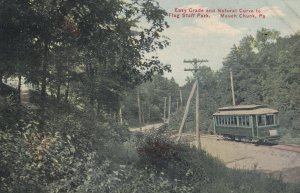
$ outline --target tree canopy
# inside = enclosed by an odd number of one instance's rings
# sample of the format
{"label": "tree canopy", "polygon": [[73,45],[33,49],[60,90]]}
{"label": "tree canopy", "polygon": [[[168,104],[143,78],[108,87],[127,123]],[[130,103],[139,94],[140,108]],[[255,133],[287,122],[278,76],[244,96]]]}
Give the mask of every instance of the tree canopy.
{"label": "tree canopy", "polygon": [[117,100],[119,95],[128,88],[132,88],[149,79],[156,73],[162,74],[164,70],[170,70],[169,66],[161,63],[152,53],[159,49],[165,48],[169,43],[160,33],[169,26],[164,19],[166,13],[154,0],[128,1],[121,1],[117,0],[109,1],[98,0],[94,1],[68,1],[64,0],[28,1],[12,0],[14,1],[2,1],[0,11],[1,16],[0,23],[0,45],[1,52],[0,79],[14,76],[25,77],[25,81],[38,87],[43,102],[47,94],[51,93],[59,101],[63,98],[67,101],[71,96],[73,101],[83,103],[99,109],[104,104],[103,96],[109,96],[110,101]]}

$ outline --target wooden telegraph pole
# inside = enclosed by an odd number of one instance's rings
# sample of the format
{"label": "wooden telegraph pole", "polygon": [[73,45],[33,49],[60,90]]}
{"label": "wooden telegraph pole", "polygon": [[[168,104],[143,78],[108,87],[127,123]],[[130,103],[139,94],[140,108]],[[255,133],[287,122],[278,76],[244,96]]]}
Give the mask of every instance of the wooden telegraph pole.
{"label": "wooden telegraph pole", "polygon": [[168,126],[170,124],[170,120],[171,114],[170,116],[171,112],[171,96],[169,96],[169,100],[168,105],[169,103],[168,110]]}
{"label": "wooden telegraph pole", "polygon": [[230,68],[230,76],[231,84],[232,98],[232,103],[234,107],[236,105],[235,100],[235,96],[234,91],[233,80],[232,71]]}
{"label": "wooden telegraph pole", "polygon": [[166,111],[167,103],[166,105],[167,99],[167,97],[163,97],[164,99],[164,117],[163,120],[165,124],[166,122]]}
{"label": "wooden telegraph pole", "polygon": [[123,121],[122,110],[122,106],[120,106],[119,110],[120,124],[121,125],[123,125]]}
{"label": "wooden telegraph pole", "polygon": [[183,87],[178,88],[181,90],[179,90],[180,92],[180,109],[182,109],[183,102],[182,97],[182,92],[181,88]]}
{"label": "wooden telegraph pole", "polygon": [[179,133],[178,139],[179,141],[180,137],[185,120],[187,115],[186,114],[188,113],[189,103],[193,95],[194,90],[195,92],[195,86],[196,88],[196,107],[195,111],[196,129],[196,138],[197,142],[196,147],[197,149],[201,149],[200,132],[200,116],[199,105],[200,107],[199,100],[199,85],[197,73],[199,71],[199,67],[198,64],[200,64],[204,62],[208,62],[208,60],[204,60],[195,59],[191,60],[184,60],[184,63],[192,63],[194,67],[195,68],[189,69],[184,69],[184,71],[192,71],[196,74],[193,75],[196,76],[196,80],[194,84],[193,88],[190,94],[184,117],[184,118],[182,121],[182,122]]}
{"label": "wooden telegraph pole", "polygon": [[139,90],[137,90],[137,101],[138,109],[139,123],[140,129],[142,127],[142,123],[141,110],[140,101],[140,97]]}

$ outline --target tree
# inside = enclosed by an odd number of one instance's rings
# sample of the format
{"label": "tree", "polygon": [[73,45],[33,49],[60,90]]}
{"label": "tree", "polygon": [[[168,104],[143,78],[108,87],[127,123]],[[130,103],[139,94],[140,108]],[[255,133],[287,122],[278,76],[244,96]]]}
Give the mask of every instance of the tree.
{"label": "tree", "polygon": [[[169,65],[162,64],[151,52],[165,48],[168,44],[168,40],[159,34],[168,26],[164,19],[166,13],[154,0],[148,1],[105,1],[101,0],[91,1],[56,1],[52,0],[42,1],[16,1],[11,1],[1,8],[4,17],[1,21],[1,32],[3,36],[1,49],[8,52],[1,52],[1,58],[5,61],[5,65],[1,65],[0,70],[1,77],[15,75],[24,76],[27,82],[37,85],[40,90],[42,108],[49,91],[60,101],[61,97],[61,90],[65,90],[65,100],[69,96],[71,91],[79,97],[81,102],[88,101],[88,106],[99,110],[104,105],[103,94],[110,95],[109,99],[112,103],[108,105],[114,108],[114,101],[128,88],[132,88],[149,79],[156,73],[161,73],[170,69]],[[75,89],[70,88],[70,80],[77,80]],[[9,63],[14,65],[9,68],[5,67]],[[24,60],[24,56],[28,56],[28,60]],[[145,25],[140,23],[147,21]],[[9,44],[13,41],[17,44]]]}

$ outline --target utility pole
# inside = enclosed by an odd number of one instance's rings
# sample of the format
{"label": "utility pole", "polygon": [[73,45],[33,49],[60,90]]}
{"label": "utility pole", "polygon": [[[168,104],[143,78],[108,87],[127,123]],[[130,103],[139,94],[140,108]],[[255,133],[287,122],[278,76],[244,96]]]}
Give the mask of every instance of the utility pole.
{"label": "utility pole", "polygon": [[170,116],[171,110],[171,96],[169,96],[169,101],[168,105],[169,103],[168,110],[168,126],[170,123],[170,118],[171,114]]}
{"label": "utility pole", "polygon": [[138,104],[138,109],[139,123],[140,129],[142,127],[142,123],[141,125],[142,121],[141,112],[140,99],[139,90],[137,90],[137,104],[138,102],[137,106]]}
{"label": "utility pole", "polygon": [[141,115],[142,119],[142,124],[145,125],[145,116],[144,109],[144,105],[142,105],[141,108],[141,113],[142,117]]}
{"label": "utility pole", "polygon": [[234,107],[236,105],[235,100],[235,96],[234,91],[233,80],[232,71],[230,68],[230,76],[231,84],[232,98],[232,103]]}
{"label": "utility pole", "polygon": [[193,96],[196,89],[197,83],[195,82],[189,95],[186,105],[182,120],[180,126],[177,139],[177,141],[178,143],[181,137],[182,132],[184,125],[186,119],[188,114],[190,104]]}
{"label": "utility pole", "polygon": [[151,115],[151,107],[149,103],[148,108],[148,125],[150,123]]}
{"label": "utility pole", "polygon": [[166,105],[167,99],[167,97],[163,97],[164,99],[164,119],[163,120],[165,124],[166,122],[166,109],[167,103]]}
{"label": "utility pole", "polygon": [[196,59],[192,59],[194,60],[184,60],[184,63],[192,63],[194,67],[195,68],[189,69],[184,69],[184,71],[192,71],[194,72],[194,76],[196,76],[196,89],[197,87],[196,94],[196,107],[195,112],[196,128],[196,138],[197,142],[196,147],[197,149],[201,149],[200,132],[200,116],[199,105],[200,107],[199,100],[199,84],[197,72],[199,71],[199,68],[198,63],[199,65],[204,62],[208,62],[208,60],[206,60],[200,59],[202,60]]}
{"label": "utility pole", "polygon": [[182,87],[179,87],[180,95],[180,109],[182,109],[183,102],[182,97],[182,89],[181,91]]}
{"label": "utility pole", "polygon": [[120,106],[119,110],[120,124],[121,125],[123,125],[123,121],[122,110],[122,106]]}

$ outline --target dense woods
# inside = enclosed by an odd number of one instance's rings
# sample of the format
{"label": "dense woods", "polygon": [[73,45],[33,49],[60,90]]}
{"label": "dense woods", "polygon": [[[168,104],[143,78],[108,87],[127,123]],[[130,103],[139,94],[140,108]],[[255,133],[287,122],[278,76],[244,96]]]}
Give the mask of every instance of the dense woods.
{"label": "dense woods", "polygon": [[[236,102],[237,105],[242,104],[264,104],[279,111],[280,121],[282,132],[286,132],[294,137],[299,137],[300,110],[300,100],[299,96],[300,88],[300,63],[299,59],[300,49],[300,34],[298,33],[288,36],[282,37],[278,31],[266,29],[261,29],[253,36],[249,35],[243,38],[238,45],[234,45],[226,58],[224,58],[223,66],[219,71],[214,71],[208,66],[201,66],[199,71],[191,77],[187,78],[186,84],[182,87],[183,103],[185,104],[187,100],[193,84],[197,76],[199,81],[200,94],[201,128],[204,132],[212,131],[212,115],[218,108],[232,105],[232,100],[230,82],[230,70],[232,71]],[[172,96],[173,105],[179,97],[179,86],[169,86],[172,91],[162,88],[161,89],[168,92],[161,93],[155,92],[157,82],[147,83],[141,85],[149,90],[148,95],[161,98],[160,102],[156,101],[151,104],[160,104],[160,112],[163,113],[163,97]],[[192,101],[186,126],[188,130],[194,130],[194,118],[195,100]],[[177,130],[179,127],[180,115],[182,111],[176,112],[177,109],[173,107],[172,110],[173,115],[172,128]],[[173,80],[168,80],[170,85]],[[143,101],[149,101],[147,98]]]}
{"label": "dense woods", "polygon": [[48,92],[59,101],[73,101],[98,110],[106,105],[107,107],[118,106],[118,99],[121,93],[128,88],[133,87],[150,78],[155,73],[161,73],[165,70],[169,70],[169,66],[162,64],[154,55],[148,54],[158,49],[163,49],[169,42],[159,34],[169,25],[163,20],[165,13],[154,1],[134,1],[130,2],[114,1],[54,1],[50,0],[41,2],[35,1],[10,1],[1,3],[1,66],[0,70],[1,80],[12,76],[20,78],[24,77],[26,82],[35,85],[40,93],[42,104]]}
{"label": "dense woods", "polygon": [[[199,72],[192,77],[187,78],[187,83],[183,86],[182,91],[185,103],[197,75],[200,89],[200,95],[201,127],[203,131],[212,131],[212,115],[218,108],[232,105],[231,89],[230,84],[230,69],[233,73],[233,81],[235,93],[236,104],[264,104],[279,111],[281,131],[298,139],[299,144],[300,118],[300,100],[299,96],[300,88],[300,63],[299,59],[300,49],[300,34],[298,33],[288,36],[282,37],[278,31],[266,29],[260,29],[254,37],[250,35],[243,38],[238,45],[233,45],[231,51],[224,60],[222,69],[213,72],[209,66],[201,66]],[[187,129],[194,129],[194,111],[195,105],[193,100],[188,118]],[[173,120],[175,120],[173,128],[178,130],[178,114],[174,112]],[[178,91],[176,97],[180,97]]]}
{"label": "dense woods", "polygon": [[[240,171],[226,168],[222,162],[201,151],[172,142],[167,136],[168,128],[176,129],[181,115],[179,86],[174,79],[168,80],[161,75],[166,71],[170,71],[170,65],[161,63],[155,52],[168,46],[170,40],[160,34],[169,27],[164,18],[166,12],[153,0],[106,1],[102,0],[85,1],[81,0],[50,0],[38,1],[2,0],[0,4],[0,170],[0,192],[131,192],[252,192],[297,192],[299,186],[284,183],[256,171]],[[283,38],[277,31],[263,29],[258,31],[256,37],[248,36],[241,40],[240,45],[234,45],[232,50],[224,61],[223,68],[216,72],[205,66],[195,75],[200,79],[201,115],[201,130],[209,130],[212,113],[220,106],[230,105],[229,67],[233,70],[237,104],[267,104],[280,110],[282,127],[289,129],[291,136],[297,136],[299,128],[299,95],[300,33]],[[171,97],[172,123],[169,128],[165,126],[156,132],[146,134],[129,132],[128,125],[132,126],[162,121],[164,110],[164,97]],[[190,77],[182,88],[184,107],[186,99],[195,77]],[[194,119],[190,110],[187,129],[192,128]],[[22,93],[23,84],[35,88],[26,93]],[[137,97],[140,101],[141,123],[139,122]],[[11,80],[17,80],[17,88],[9,86]]]}

